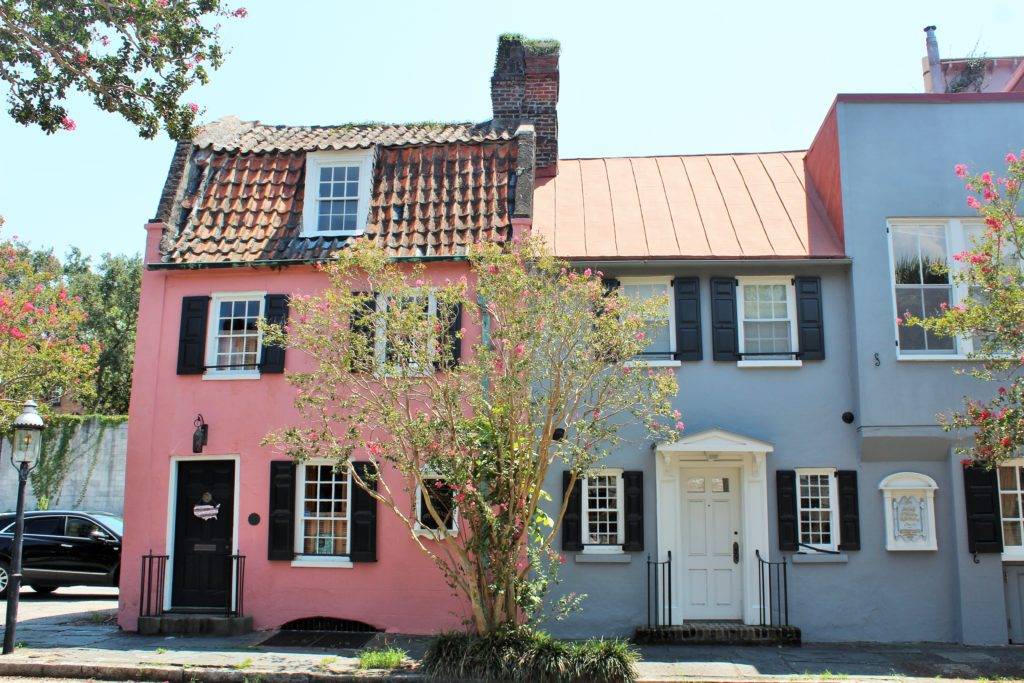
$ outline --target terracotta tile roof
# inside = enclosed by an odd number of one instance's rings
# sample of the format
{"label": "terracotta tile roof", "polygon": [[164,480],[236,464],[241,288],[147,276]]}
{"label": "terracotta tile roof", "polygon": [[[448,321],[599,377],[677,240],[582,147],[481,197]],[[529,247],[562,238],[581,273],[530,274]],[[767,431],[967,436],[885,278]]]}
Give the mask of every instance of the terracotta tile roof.
{"label": "terracotta tile roof", "polygon": [[844,248],[829,223],[813,188],[807,190],[803,162],[804,151],[767,153],[559,160],[557,177],[539,180],[534,195],[534,230],[544,236],[557,255],[569,258],[773,258],[842,257]]}
{"label": "terracotta tile roof", "polygon": [[[280,151],[252,151],[267,143],[240,138],[241,149],[216,151],[217,145],[199,136],[204,148],[194,148],[183,169],[172,169],[170,183],[179,185],[176,202],[168,204],[160,218],[168,224],[162,247],[165,265],[221,265],[259,261],[327,259],[354,237],[305,237],[301,235],[306,151],[292,150],[309,131],[322,129],[296,128],[294,135],[283,133],[273,143]],[[479,240],[504,240],[511,236],[510,190],[514,191],[520,141],[504,133],[478,140],[468,137],[462,142],[411,144],[410,128],[396,127],[391,133],[379,128],[382,139],[401,141],[401,146],[377,145],[371,186],[369,214],[365,236],[387,247],[393,256],[448,256],[464,254],[466,245]],[[319,144],[342,144],[339,137],[323,138]],[[443,135],[467,135],[450,131]]]}
{"label": "terracotta tile roof", "polygon": [[294,126],[268,125],[255,121],[242,121],[234,117],[225,117],[200,128],[194,141],[197,148],[218,151],[257,152],[337,150],[368,148],[375,145],[389,146],[509,140],[514,136],[514,130],[489,123],[462,123],[386,124],[375,123],[328,126]]}

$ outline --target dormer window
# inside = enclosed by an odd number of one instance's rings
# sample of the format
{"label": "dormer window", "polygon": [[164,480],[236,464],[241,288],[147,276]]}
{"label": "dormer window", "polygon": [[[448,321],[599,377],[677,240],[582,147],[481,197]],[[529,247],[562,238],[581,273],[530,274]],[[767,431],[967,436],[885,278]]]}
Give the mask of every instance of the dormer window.
{"label": "dormer window", "polygon": [[373,158],[371,149],[340,152],[313,152],[307,154],[303,219],[303,235],[308,237],[346,235],[356,235],[364,232],[369,208],[369,196]]}

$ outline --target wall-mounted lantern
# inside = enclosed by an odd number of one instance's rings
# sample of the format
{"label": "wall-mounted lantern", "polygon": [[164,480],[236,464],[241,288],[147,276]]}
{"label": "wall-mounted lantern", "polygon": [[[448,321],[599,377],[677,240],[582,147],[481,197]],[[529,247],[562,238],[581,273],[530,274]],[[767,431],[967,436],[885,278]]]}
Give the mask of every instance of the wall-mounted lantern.
{"label": "wall-mounted lantern", "polygon": [[192,441],[192,451],[197,454],[203,452],[203,447],[208,443],[209,425],[205,421],[202,415],[198,414],[194,421],[195,429]]}

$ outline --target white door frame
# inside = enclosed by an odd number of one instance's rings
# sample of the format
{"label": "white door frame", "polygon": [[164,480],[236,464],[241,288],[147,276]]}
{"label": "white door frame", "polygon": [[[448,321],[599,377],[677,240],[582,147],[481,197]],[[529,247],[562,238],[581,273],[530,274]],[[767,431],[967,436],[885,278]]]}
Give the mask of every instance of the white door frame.
{"label": "white door frame", "polygon": [[[235,502],[233,514],[232,554],[238,554],[238,527],[240,503],[240,454],[226,454],[224,455],[199,455],[171,456],[170,461],[169,491],[167,521],[167,535],[165,545],[168,557],[165,569],[165,577],[163,605],[165,611],[172,609],[173,566],[176,519],[176,509],[178,478],[178,462],[199,461],[228,460],[234,461],[234,494]],[[231,604],[235,604],[237,586],[235,581],[236,573],[231,572]]]}
{"label": "white door frame", "polygon": [[[770,556],[766,467],[766,455],[774,450],[772,444],[718,429],[712,429],[685,437],[677,442],[656,445],[656,481],[658,560],[664,560],[668,551],[681,558],[680,538],[682,517],[680,489],[681,478],[687,468],[728,467],[739,468],[741,475],[741,491],[740,508],[742,536],[741,555],[743,623],[754,625],[760,623],[760,610],[756,550],[767,560]],[[678,590],[673,592],[672,614],[674,624],[680,624],[689,617],[683,613]]]}

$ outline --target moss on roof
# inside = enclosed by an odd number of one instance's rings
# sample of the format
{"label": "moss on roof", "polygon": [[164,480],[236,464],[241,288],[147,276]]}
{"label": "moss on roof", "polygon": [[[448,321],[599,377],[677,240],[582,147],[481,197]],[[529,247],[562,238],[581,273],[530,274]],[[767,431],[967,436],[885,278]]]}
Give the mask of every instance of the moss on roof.
{"label": "moss on roof", "polygon": [[532,55],[542,56],[547,55],[557,55],[560,51],[560,42],[554,39],[529,39],[518,33],[504,33],[499,36],[499,41],[506,42],[517,42],[523,45],[527,52]]}

